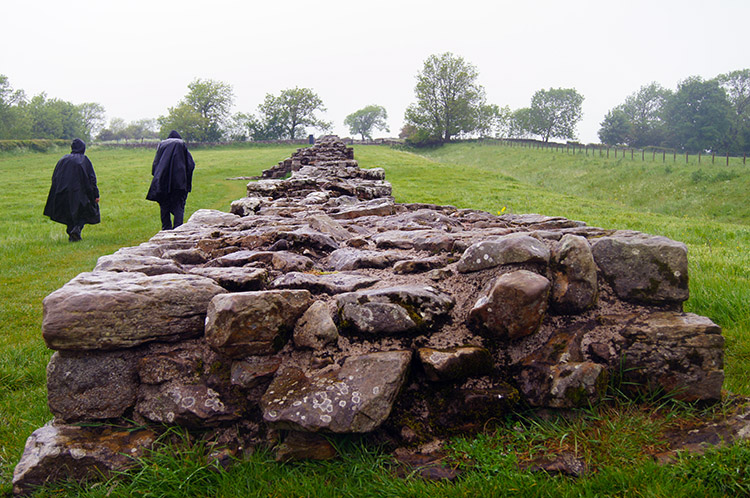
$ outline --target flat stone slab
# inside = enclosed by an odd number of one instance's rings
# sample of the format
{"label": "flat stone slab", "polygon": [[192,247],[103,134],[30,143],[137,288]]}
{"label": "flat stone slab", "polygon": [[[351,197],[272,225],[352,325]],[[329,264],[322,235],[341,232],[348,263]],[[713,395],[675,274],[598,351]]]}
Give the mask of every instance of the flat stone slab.
{"label": "flat stone slab", "polygon": [[473,272],[511,263],[537,263],[548,264],[550,257],[550,251],[542,242],[528,235],[522,234],[512,234],[476,243],[470,246],[463,254],[457,265],[457,270],[462,273]]}
{"label": "flat stone slab", "polygon": [[332,295],[355,291],[362,288],[371,286],[379,281],[379,279],[360,274],[340,272],[320,274],[296,272],[290,272],[276,279],[270,286],[277,289],[306,289],[315,293],[326,293]]}
{"label": "flat stone slab", "polygon": [[412,351],[391,351],[373,353],[347,358],[339,371],[308,378],[301,370],[292,367],[287,369],[272,382],[261,401],[264,421],[275,427],[293,430],[312,432],[325,431],[337,433],[363,433],[372,431],[385,421],[391,411],[396,396],[403,384],[412,356]]}
{"label": "flat stone slab", "polygon": [[42,334],[48,348],[58,350],[105,350],[127,348],[153,341],[171,342],[197,336],[202,334],[207,310],[211,298],[226,291],[209,278],[193,275],[168,274],[152,276],[131,272],[86,272],[79,275],[45,298],[43,302],[43,313]]}

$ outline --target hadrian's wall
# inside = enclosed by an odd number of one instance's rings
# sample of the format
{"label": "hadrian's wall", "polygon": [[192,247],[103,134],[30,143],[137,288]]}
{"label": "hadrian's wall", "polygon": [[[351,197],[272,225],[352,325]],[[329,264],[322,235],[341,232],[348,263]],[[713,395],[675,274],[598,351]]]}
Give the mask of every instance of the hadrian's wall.
{"label": "hadrian's wall", "polygon": [[[415,446],[456,433],[481,429],[489,419],[522,407],[572,408],[598,402],[613,374],[629,389],[666,393],[684,401],[719,401],[723,379],[723,339],[720,328],[705,317],[681,311],[689,294],[686,245],[666,238],[629,231],[608,230],[557,217],[512,214],[497,216],[481,211],[434,205],[395,203],[382,169],[360,170],[351,150],[333,136],[302,150],[263,175],[267,178],[248,184],[248,196],[233,203],[229,213],[201,209],[177,230],[160,232],[149,241],[100,258],[92,272],[82,273],[44,299],[43,338],[54,353],[48,365],[48,401],[55,420],[32,434],[13,480],[16,494],[44,481],[127,467],[153,443],[162,424],[183,426],[215,442],[218,454],[239,456],[256,444],[275,444],[278,459],[331,457],[335,451],[320,434],[374,433],[394,446]],[[137,429],[122,430],[127,423],[141,424]]]}

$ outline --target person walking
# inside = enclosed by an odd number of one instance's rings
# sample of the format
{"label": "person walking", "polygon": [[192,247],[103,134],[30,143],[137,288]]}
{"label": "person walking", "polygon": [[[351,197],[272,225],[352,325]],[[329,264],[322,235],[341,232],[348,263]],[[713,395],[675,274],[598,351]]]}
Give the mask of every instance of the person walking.
{"label": "person walking", "polygon": [[194,161],[185,143],[177,131],[172,130],[166,139],[160,142],[152,166],[152,181],[146,199],[157,202],[160,207],[162,230],[170,230],[179,226],[183,223],[184,213],[187,196],[192,187],[192,177],[195,166]]}
{"label": "person walking", "polygon": [[81,234],[84,224],[96,224],[100,223],[99,194],[96,176],[91,162],[85,154],[86,144],[81,140],[77,138],[71,143],[71,153],[65,155],[57,162],[52,176],[51,185],[43,214],[56,222],[66,225],[66,230],[70,242],[76,242],[81,240]]}

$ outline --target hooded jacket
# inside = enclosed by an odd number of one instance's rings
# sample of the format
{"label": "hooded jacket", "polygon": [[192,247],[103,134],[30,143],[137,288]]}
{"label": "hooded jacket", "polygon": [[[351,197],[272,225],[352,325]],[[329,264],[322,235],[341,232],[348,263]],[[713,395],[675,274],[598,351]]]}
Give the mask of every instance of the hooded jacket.
{"label": "hooded jacket", "polygon": [[195,166],[194,161],[179,133],[173,130],[166,139],[159,143],[152,167],[153,178],[146,199],[158,202],[166,201],[174,194],[184,195],[192,189],[192,177]]}
{"label": "hooded jacket", "polygon": [[71,153],[63,156],[56,165],[52,177],[51,185],[43,214],[50,217],[53,221],[68,225],[96,224],[100,222],[100,211],[96,200],[99,196],[96,177],[92,164],[85,154],[85,143],[79,139],[75,139],[71,146]]}

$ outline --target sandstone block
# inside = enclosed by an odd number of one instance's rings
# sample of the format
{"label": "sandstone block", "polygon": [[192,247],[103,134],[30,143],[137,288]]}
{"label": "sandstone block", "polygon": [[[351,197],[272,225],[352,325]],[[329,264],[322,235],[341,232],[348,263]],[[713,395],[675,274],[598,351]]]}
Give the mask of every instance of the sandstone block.
{"label": "sandstone block", "polygon": [[411,351],[390,351],[373,353],[347,358],[339,372],[309,377],[295,367],[288,368],[273,381],[261,401],[264,421],[278,428],[310,432],[325,431],[337,433],[361,433],[370,432],[382,424],[391,412],[395,399],[404,382],[412,356]]}
{"label": "sandstone block", "polygon": [[208,305],[213,296],[226,292],[212,280],[201,276],[172,274],[149,276],[141,273],[121,272],[94,272],[80,274],[44,299],[42,331],[45,342],[50,349],[67,350],[104,350],[126,348],[153,341],[174,341],[201,335]]}
{"label": "sandstone block", "polygon": [[317,350],[322,350],[327,345],[336,341],[339,337],[338,330],[331,316],[327,305],[322,301],[315,301],[304,313],[297,323],[293,333],[293,338],[295,346],[299,348],[307,348]]}
{"label": "sandstone block", "polygon": [[540,241],[530,236],[522,234],[511,234],[493,239],[472,244],[463,254],[457,265],[457,270],[462,273],[472,272],[507,264],[516,263],[537,263],[548,264],[550,257],[549,249]]}
{"label": "sandstone block", "polygon": [[552,298],[552,304],[556,310],[567,313],[577,313],[593,307],[596,303],[598,291],[597,268],[589,245],[585,238],[566,233],[554,247],[552,252],[551,265],[553,275]]}
{"label": "sandstone block", "polygon": [[490,352],[485,348],[474,346],[463,346],[446,349],[419,348],[417,352],[418,357],[429,380],[434,381],[448,381],[490,374],[493,368],[493,360]]}
{"label": "sandstone block", "polygon": [[312,303],[312,296],[307,290],[276,290],[268,291],[247,292],[219,295],[209,303],[205,330],[207,343],[218,353],[234,358],[252,355],[273,354],[281,348],[290,335],[297,320]]}
{"label": "sandstone block", "polygon": [[632,236],[619,236],[603,237],[592,243],[592,253],[597,264],[620,298],[628,300],[649,303],[683,302],[689,298],[687,255],[687,249],[684,244],[664,237],[639,234]]}
{"label": "sandstone block", "polygon": [[480,297],[470,312],[468,318],[470,326],[481,331],[485,331],[504,339],[516,339],[534,334],[539,328],[547,310],[549,293],[551,285],[548,279],[535,273],[524,270],[521,270],[502,275],[495,280],[487,294]]}

